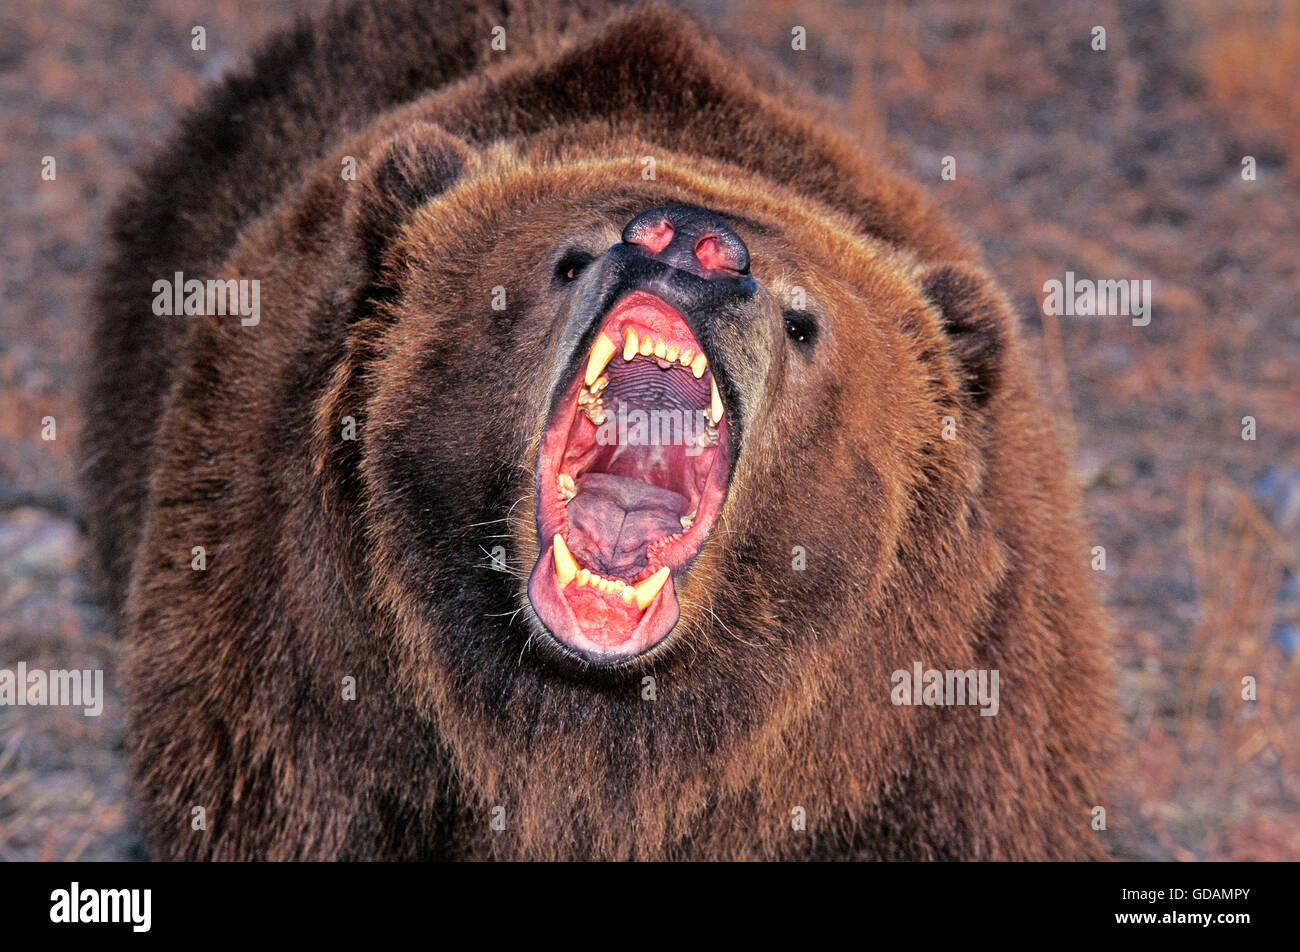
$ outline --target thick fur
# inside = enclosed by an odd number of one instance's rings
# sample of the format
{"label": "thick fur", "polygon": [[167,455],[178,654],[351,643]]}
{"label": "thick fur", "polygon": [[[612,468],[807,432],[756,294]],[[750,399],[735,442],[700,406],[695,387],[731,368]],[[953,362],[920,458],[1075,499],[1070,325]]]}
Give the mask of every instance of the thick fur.
{"label": "thick fur", "polygon": [[[1105,803],[1104,766],[1112,725],[1107,654],[1070,482],[1012,316],[975,259],[916,192],[833,131],[814,101],[705,38],[700,27],[656,6],[617,10],[405,0],[338,8],[273,40],[245,74],[229,79],[193,111],[119,206],[95,339],[86,464],[88,510],[113,605],[127,640],[132,750],[142,821],[157,855],[168,858],[1082,858],[1105,854],[1089,810]],[[729,218],[748,242],[762,293],[748,322],[712,328],[718,375],[742,436],[724,514],[680,588],[679,630],[648,655],[613,671],[584,668],[559,655],[534,617],[523,587],[538,552],[534,519],[536,451],[555,384],[573,371],[557,329],[590,289],[556,289],[551,269],[571,244],[601,251],[637,211],[673,202],[697,203]],[[261,324],[225,317],[152,317],[152,282],[176,273],[260,280]],[[999,669],[1001,711],[891,705],[891,671],[929,667]],[[802,288],[820,325],[811,349],[787,341],[781,314]],[[508,53],[490,50],[495,25],[506,26]],[[501,545],[511,571],[496,571],[487,553]],[[193,547],[206,547],[206,571],[190,567]],[[505,287],[507,310],[492,310],[494,287]]]}

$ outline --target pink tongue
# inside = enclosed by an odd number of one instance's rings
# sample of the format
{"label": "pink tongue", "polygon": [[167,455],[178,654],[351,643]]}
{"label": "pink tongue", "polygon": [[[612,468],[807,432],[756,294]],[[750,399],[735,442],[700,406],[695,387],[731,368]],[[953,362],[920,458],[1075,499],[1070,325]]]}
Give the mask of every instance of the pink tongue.
{"label": "pink tongue", "polygon": [[629,579],[646,567],[646,549],[654,540],[683,531],[680,518],[687,510],[689,501],[685,496],[642,481],[604,473],[587,473],[579,477],[576,484],[577,493],[567,506],[570,531],[567,542],[580,564],[608,577],[613,576]]}

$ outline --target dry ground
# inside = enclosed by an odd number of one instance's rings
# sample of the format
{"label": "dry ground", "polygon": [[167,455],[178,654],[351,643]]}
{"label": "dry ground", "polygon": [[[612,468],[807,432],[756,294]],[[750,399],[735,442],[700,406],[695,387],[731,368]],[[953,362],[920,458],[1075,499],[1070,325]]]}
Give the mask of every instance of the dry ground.
{"label": "dry ground", "polygon": [[[1273,2],[1019,2],[797,3],[702,0],[697,7],[777,57],[825,94],[863,141],[921,180],[982,248],[1039,348],[1044,380],[1083,478],[1094,543],[1107,549],[1104,583],[1115,623],[1120,692],[1128,723],[1123,776],[1110,810],[1111,836],[1120,857],[1163,859],[1300,859],[1300,395],[1300,4]],[[85,314],[107,208],[134,160],[161,142],[176,114],[268,31],[309,2],[48,0],[0,6],[0,154],[3,278],[0,318],[0,666],[106,668],[113,693],[101,719],[55,709],[0,708],[0,859],[124,858],[140,855],[127,807],[121,709],[112,675],[117,653],[87,577],[72,474],[79,419],[73,396],[84,348]],[[1151,279],[1156,309],[1147,328],[1116,318],[1049,318],[1039,306],[1043,282],[1070,270],[1083,277]],[[808,29],[807,51],[788,49],[794,25]],[[41,181],[40,162],[48,154],[57,159],[57,180]],[[1258,679],[1258,702],[1239,699],[1244,676]],[[194,24],[207,30],[208,51],[189,49]],[[1095,25],[1107,28],[1107,50],[1089,48]],[[1242,416],[1257,419],[1258,439],[1241,439]],[[1256,158],[1257,181],[1242,180],[1242,157]],[[956,180],[939,178],[943,156],[956,159]],[[46,416],[56,418],[56,439],[40,439]]]}

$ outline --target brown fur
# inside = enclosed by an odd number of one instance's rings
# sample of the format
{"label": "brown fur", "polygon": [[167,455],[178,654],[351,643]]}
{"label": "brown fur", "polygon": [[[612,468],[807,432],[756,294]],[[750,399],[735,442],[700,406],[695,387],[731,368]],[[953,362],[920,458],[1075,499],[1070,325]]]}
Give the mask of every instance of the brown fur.
{"label": "brown fur", "polygon": [[[976,261],[916,193],[828,128],[814,102],[700,38],[700,28],[656,7],[597,14],[408,1],[340,8],[273,41],[248,73],[228,81],[188,118],[120,207],[96,340],[87,464],[88,510],[128,646],[133,752],[143,823],[159,855],[178,858],[663,857],[1041,858],[1102,856],[1088,810],[1104,801],[1102,769],[1111,724],[1108,663],[1069,480],[1009,310]],[[636,212],[673,201],[703,205],[730,219],[747,240],[762,289],[751,327],[716,330],[730,369],[722,383],[743,435],[723,516],[682,585],[678,631],[648,655],[613,671],[577,668],[549,650],[523,590],[537,551],[532,475],[549,398],[562,372],[553,332],[570,299],[550,285],[552,267],[569,244],[607,247]],[[261,280],[261,325],[242,328],[237,318],[151,317],[152,282],[176,272]],[[892,706],[889,673],[918,661],[932,668],[999,668],[1002,711]],[[811,355],[786,342],[780,316],[795,285],[806,288],[821,327]],[[494,571],[485,552],[504,545],[512,572]],[[489,50],[495,24],[506,25],[510,53]],[[507,287],[507,311],[490,309],[493,286]],[[207,571],[190,570],[190,551],[206,546]],[[356,181],[339,176],[344,155],[358,158]],[[343,416],[356,418],[358,440],[340,439]],[[808,831],[791,830],[793,807],[807,809]],[[192,807],[206,808],[207,831],[191,830]],[[358,699],[342,700],[343,677],[357,678]],[[791,570],[793,547],[807,549],[807,569]],[[505,831],[489,829],[492,807],[504,807]],[[641,699],[644,676],[656,678],[656,700]],[[657,160],[656,180],[641,177],[645,155]],[[949,415],[959,438],[939,437]]]}

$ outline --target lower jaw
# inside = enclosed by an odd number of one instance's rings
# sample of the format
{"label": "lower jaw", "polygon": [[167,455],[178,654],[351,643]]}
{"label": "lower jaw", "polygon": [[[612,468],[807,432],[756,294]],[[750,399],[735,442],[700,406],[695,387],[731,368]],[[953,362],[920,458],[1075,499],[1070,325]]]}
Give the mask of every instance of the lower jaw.
{"label": "lower jaw", "polygon": [[[543,550],[531,575],[528,588],[530,599],[535,609],[547,614],[546,625],[559,643],[591,664],[610,665],[626,661],[646,652],[665,639],[677,623],[680,612],[671,575],[654,600],[643,612],[634,604],[623,606],[624,618],[617,618],[622,599],[610,599],[610,614],[614,616],[611,623],[583,627],[560,586],[549,544]],[[566,589],[572,591],[575,583],[570,582]]]}

